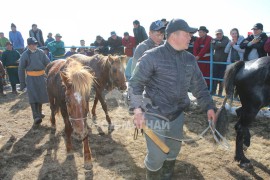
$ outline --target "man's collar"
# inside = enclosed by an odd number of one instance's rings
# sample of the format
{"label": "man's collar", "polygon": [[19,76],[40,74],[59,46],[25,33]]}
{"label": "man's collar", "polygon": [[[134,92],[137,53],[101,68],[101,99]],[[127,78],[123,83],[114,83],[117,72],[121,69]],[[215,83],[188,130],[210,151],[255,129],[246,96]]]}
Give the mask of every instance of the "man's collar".
{"label": "man's collar", "polygon": [[168,41],[165,42],[165,47],[169,48],[168,49],[173,55],[178,54],[184,51],[185,50],[180,50],[180,51],[175,49],[170,45]]}

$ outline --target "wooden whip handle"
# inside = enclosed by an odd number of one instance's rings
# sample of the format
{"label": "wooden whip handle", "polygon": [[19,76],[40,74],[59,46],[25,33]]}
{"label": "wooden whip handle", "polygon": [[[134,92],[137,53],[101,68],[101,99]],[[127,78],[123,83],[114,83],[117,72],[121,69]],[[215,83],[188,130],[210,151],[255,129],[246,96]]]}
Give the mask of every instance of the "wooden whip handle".
{"label": "wooden whip handle", "polygon": [[170,149],[169,148],[165,143],[161,141],[157,135],[155,134],[154,133],[152,130],[143,124],[142,127],[145,134],[148,135],[149,138],[161,149],[164,153],[168,153]]}

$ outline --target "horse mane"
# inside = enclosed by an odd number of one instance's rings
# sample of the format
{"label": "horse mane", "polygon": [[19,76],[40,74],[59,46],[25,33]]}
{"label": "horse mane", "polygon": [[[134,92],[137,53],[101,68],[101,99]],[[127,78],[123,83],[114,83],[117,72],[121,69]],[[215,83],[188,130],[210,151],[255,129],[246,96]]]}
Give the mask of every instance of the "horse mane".
{"label": "horse mane", "polygon": [[109,63],[109,57],[111,55],[107,56],[106,56],[99,54],[97,55],[96,56],[97,59],[98,57],[100,64],[101,62],[102,68],[105,68],[111,65]]}
{"label": "horse mane", "polygon": [[[79,92],[82,96],[83,97],[90,97],[90,93],[94,79],[94,78],[90,72],[89,73],[88,69],[84,68],[82,64],[76,61],[75,61],[71,58],[70,58],[66,60],[68,61],[68,65],[65,72],[68,78],[72,85],[72,89],[73,87],[74,91]],[[87,99],[85,98],[84,98],[82,99]]]}

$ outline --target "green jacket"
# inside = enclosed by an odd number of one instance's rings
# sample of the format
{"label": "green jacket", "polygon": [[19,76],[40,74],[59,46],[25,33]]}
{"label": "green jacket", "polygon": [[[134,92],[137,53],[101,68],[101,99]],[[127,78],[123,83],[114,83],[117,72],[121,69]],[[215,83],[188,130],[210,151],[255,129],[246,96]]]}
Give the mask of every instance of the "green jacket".
{"label": "green jacket", "polygon": [[65,54],[64,42],[62,41],[53,41],[49,43],[48,42],[47,46],[50,51],[52,54],[54,59],[64,58]]}
{"label": "green jacket", "polygon": [[[2,38],[0,38],[0,50],[5,50],[6,44],[6,43],[10,41],[6,38],[4,37]],[[0,55],[1,57],[1,52]]]}

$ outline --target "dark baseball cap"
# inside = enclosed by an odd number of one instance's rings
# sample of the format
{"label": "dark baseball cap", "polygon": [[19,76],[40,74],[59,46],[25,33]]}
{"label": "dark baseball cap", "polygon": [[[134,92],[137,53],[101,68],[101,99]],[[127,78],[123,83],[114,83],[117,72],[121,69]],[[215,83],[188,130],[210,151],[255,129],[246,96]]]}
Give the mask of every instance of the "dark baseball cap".
{"label": "dark baseball cap", "polygon": [[30,45],[34,45],[38,44],[37,40],[33,37],[31,37],[27,39],[27,44]]}
{"label": "dark baseball cap", "polygon": [[166,34],[167,36],[172,33],[176,31],[180,30],[188,32],[193,33],[197,31],[197,28],[195,28],[189,27],[189,26],[186,21],[185,21],[181,19],[172,19],[168,24],[166,28]]}
{"label": "dark baseball cap", "polygon": [[117,32],[113,31],[111,32],[111,36],[116,35],[116,33]]}
{"label": "dark baseball cap", "polygon": [[165,29],[165,27],[163,23],[161,22],[163,21],[158,20],[153,22],[152,22],[150,26],[150,30],[153,31],[160,31],[161,29]]}
{"label": "dark baseball cap", "polygon": [[257,23],[253,26],[252,31],[254,29],[258,29],[263,30],[263,25],[261,23]]}

